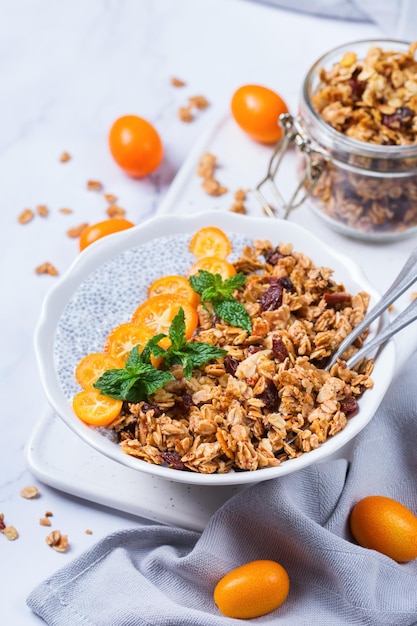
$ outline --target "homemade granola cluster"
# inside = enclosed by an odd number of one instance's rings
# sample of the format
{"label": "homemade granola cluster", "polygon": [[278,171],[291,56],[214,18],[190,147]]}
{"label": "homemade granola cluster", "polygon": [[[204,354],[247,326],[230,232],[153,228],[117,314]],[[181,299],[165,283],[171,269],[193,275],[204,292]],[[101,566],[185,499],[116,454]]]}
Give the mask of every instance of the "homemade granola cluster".
{"label": "homemade granola cluster", "polygon": [[[417,42],[413,42],[406,51],[385,50],[377,46],[370,47],[364,58],[358,58],[354,51],[345,53],[341,60],[329,69],[321,68],[319,72],[320,83],[312,98],[313,105],[323,120],[345,136],[357,141],[378,146],[408,146],[417,144],[417,62],[415,58]],[[392,153],[388,147],[386,152],[372,158],[360,156],[360,151],[355,149],[347,160],[348,164],[362,170],[362,174],[331,163],[325,169],[314,191],[314,200],[319,209],[334,219],[356,230],[372,233],[381,233],[402,231],[417,225],[417,177],[411,173],[417,166],[417,151],[412,157],[402,158],[396,149],[396,156],[391,158]],[[409,176],[396,178],[391,175],[400,172],[410,172]]]}
{"label": "homemade granola cluster", "polygon": [[[252,323],[252,333],[227,325],[200,306],[199,310],[200,324],[192,340],[206,342],[228,350],[225,357],[194,370],[191,379],[187,380],[180,365],[171,368],[175,379],[149,397],[148,401],[135,404],[125,402],[121,415],[111,426],[124,452],[148,462],[177,469],[210,474],[275,467],[284,461],[314,449],[344,428],[349,417],[358,410],[358,397],[373,384],[370,377],[373,367],[373,360],[363,360],[354,372],[341,360],[329,372],[321,367],[347,334],[364,318],[370,297],[363,292],[352,295],[332,278],[332,269],[314,266],[310,259],[287,243],[274,248],[269,241],[255,241],[252,247],[245,247],[234,267],[247,276],[246,284],[234,294],[247,309]],[[363,336],[345,354],[346,359],[361,346]]]}

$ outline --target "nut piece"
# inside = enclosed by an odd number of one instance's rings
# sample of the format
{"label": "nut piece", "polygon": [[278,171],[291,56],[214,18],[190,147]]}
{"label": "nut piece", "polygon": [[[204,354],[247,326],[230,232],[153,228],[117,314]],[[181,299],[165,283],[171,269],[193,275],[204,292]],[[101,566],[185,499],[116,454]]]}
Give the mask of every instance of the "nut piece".
{"label": "nut piece", "polygon": [[18,217],[18,222],[21,224],[25,224],[31,221],[34,217],[34,212],[30,209],[26,209],[22,211]]}
{"label": "nut piece", "polygon": [[88,180],[87,183],[87,189],[89,190],[98,191],[102,191],[103,189],[103,185],[100,181],[92,180]]}
{"label": "nut piece", "polygon": [[106,213],[110,218],[119,217],[124,217],[126,213],[125,209],[114,204],[112,204],[106,209]]}
{"label": "nut piece", "polygon": [[55,530],[46,536],[46,543],[55,550],[59,552],[66,552],[69,546],[68,537],[67,535],[62,535],[59,530]]}
{"label": "nut piece", "polygon": [[67,231],[67,235],[71,238],[78,238],[81,234],[83,230],[88,227],[89,223],[81,223],[81,224],[68,230]]}
{"label": "nut piece", "polygon": [[45,262],[37,267],[35,270],[36,274],[40,275],[41,274],[47,274],[53,276],[57,276],[58,272],[56,268],[50,263],[49,262]]}
{"label": "nut piece", "polygon": [[116,203],[118,198],[113,194],[109,193],[105,193],[104,196],[105,200],[110,204],[112,204]]}
{"label": "nut piece", "polygon": [[42,526],[51,526],[51,522],[49,518],[47,517],[43,517],[39,519],[39,524]]}
{"label": "nut piece", "polygon": [[172,77],[171,80],[171,85],[175,87],[182,87],[186,85],[186,83],[182,80],[178,78],[174,77]]}
{"label": "nut piece", "polygon": [[32,485],[22,488],[20,494],[21,497],[27,499],[33,499],[38,497],[39,495],[39,491],[37,487],[33,485]]}
{"label": "nut piece", "polygon": [[46,217],[49,213],[49,211],[46,205],[39,205],[36,207],[37,211],[37,212],[40,217]]}

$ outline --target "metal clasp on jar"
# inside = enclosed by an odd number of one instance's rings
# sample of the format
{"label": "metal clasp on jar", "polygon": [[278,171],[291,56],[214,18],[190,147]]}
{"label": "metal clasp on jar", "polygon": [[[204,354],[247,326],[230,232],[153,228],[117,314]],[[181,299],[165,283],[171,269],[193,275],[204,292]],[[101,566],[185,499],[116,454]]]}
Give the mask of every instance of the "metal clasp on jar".
{"label": "metal clasp on jar", "polygon": [[[275,207],[271,206],[263,192],[263,188],[268,185],[277,203],[283,219],[287,218],[293,209],[298,208],[312,192],[324,169],[329,159],[325,152],[316,147],[312,148],[312,142],[307,136],[299,118],[298,119],[287,113],[281,115],[279,120],[284,132],[283,137],[277,145],[270,159],[266,176],[257,186],[254,191],[266,214],[271,217],[277,217]],[[276,177],[284,156],[293,144],[305,157],[305,168],[304,173],[288,202],[285,201],[276,183]]]}

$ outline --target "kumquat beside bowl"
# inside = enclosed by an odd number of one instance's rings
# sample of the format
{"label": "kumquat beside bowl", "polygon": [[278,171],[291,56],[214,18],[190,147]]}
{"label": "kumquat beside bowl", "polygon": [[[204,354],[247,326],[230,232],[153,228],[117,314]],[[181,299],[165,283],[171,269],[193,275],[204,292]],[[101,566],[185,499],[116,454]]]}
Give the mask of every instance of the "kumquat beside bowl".
{"label": "kumquat beside bowl", "polygon": [[355,262],[332,249],[302,227],[286,221],[255,218],[220,211],[187,216],[157,216],[144,223],[102,239],[85,249],[46,297],[36,331],[35,344],[42,384],[53,411],[85,442],[104,455],[135,470],[174,481],[202,485],[226,485],[250,483],[279,477],[339,453],[370,422],[392,379],[395,365],[394,343],[390,342],[349,370],[346,360],[379,330],[377,321],[328,372],[325,364],[345,337],[380,297]]}

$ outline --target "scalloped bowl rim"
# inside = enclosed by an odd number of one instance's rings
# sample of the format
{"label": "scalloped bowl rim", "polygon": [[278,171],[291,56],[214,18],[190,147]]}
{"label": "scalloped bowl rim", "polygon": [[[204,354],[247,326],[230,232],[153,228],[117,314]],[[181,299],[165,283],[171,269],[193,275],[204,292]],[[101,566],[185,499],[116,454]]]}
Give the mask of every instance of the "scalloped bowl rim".
{"label": "scalloped bowl rim", "polygon": [[[130,247],[139,245],[167,234],[191,234],[203,226],[214,225],[232,233],[240,233],[256,239],[269,239],[275,246],[279,243],[293,243],[295,249],[311,257],[314,263],[325,265],[335,270],[335,279],[345,284],[350,281],[356,287],[367,291],[371,296],[371,304],[379,299],[380,295],[369,282],[362,270],[351,258],[335,250],[303,227],[291,222],[275,219],[249,217],[221,211],[185,215],[157,215],[136,226],[97,241],[79,254],[71,265],[45,297],[35,332],[35,350],[41,382],[48,401],[55,412],[73,432],[94,449],[117,462],[132,469],[173,481],[191,484],[218,486],[252,483],[280,477],[319,462],[338,452],[358,434],[373,417],[393,377],[395,365],[395,342],[390,341],[379,351],[372,377],[375,383],[373,389],[367,390],[360,400],[360,410],[348,423],[344,429],[314,450],[282,463],[278,467],[221,474],[205,474],[177,470],[152,464],[124,453],[119,445],[96,429],[87,426],[76,417],[60,385],[54,362],[54,340],[56,328],[67,303],[76,289],[86,277],[103,263]],[[342,279],[336,274],[339,270],[345,275]]]}

